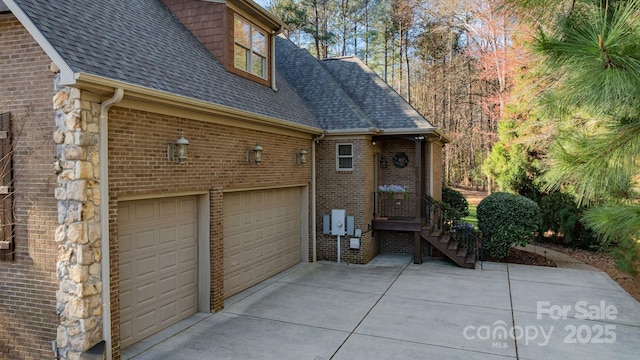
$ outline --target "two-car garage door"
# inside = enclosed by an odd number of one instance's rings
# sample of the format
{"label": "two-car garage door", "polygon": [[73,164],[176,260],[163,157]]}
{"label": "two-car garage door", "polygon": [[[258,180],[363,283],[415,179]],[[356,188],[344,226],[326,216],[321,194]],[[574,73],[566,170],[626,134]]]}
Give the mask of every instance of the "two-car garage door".
{"label": "two-car garage door", "polygon": [[[121,343],[124,348],[198,312],[198,200],[196,196],[179,197],[125,201],[118,203],[118,224],[120,276],[120,315]],[[290,188],[225,193],[223,202],[224,224],[224,297],[228,297],[300,262],[301,256],[301,188]]]}

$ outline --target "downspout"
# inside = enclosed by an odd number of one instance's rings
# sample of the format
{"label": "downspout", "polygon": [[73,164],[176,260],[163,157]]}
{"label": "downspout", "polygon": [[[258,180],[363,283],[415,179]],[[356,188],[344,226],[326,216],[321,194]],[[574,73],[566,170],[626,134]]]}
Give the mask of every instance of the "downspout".
{"label": "downspout", "polygon": [[275,54],[276,46],[275,47],[276,40],[276,36],[282,32],[284,28],[283,26],[280,26],[280,28],[277,32],[273,32],[272,34],[271,49],[271,87],[273,91],[277,92],[278,90],[276,82],[276,58]]}
{"label": "downspout", "polygon": [[110,263],[109,240],[109,193],[108,170],[108,111],[111,106],[120,102],[125,94],[123,88],[117,88],[111,98],[102,102],[100,107],[99,122],[99,135],[100,139],[99,154],[99,167],[100,173],[99,186],[101,198],[100,206],[101,236],[101,260],[103,308],[103,337],[106,343],[106,359],[112,359],[111,324],[110,281]]}
{"label": "downspout", "polygon": [[315,262],[317,261],[317,256],[316,252],[317,246],[317,229],[316,218],[317,214],[316,203],[317,203],[316,198],[316,144],[325,137],[326,133],[324,132],[320,135],[315,137],[312,142],[312,191],[312,255],[312,261]]}

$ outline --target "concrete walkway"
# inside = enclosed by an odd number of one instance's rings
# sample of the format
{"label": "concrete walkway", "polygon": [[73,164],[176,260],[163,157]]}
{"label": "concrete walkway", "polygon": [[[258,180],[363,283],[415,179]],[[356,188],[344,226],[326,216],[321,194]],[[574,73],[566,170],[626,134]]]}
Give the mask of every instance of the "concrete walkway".
{"label": "concrete walkway", "polygon": [[199,314],[149,339],[124,350],[124,358],[142,359],[334,359],[338,360],[373,359],[637,359],[640,353],[640,305],[603,272],[483,262],[476,270],[461,269],[448,262],[428,259],[422,265],[414,265],[408,256],[382,255],[367,265],[350,265],[325,262],[298,265],[227,300],[225,310],[215,314]]}

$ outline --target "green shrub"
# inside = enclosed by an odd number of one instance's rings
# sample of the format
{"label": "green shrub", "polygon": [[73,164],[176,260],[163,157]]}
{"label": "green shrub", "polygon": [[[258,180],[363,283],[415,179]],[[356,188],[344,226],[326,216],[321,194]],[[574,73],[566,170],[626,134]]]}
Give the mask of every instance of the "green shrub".
{"label": "green shrub", "polygon": [[538,202],[542,217],[542,231],[552,230],[557,237],[562,239],[566,245],[586,249],[598,248],[601,245],[598,240],[589,229],[585,227],[581,221],[583,214],[583,209],[577,206],[572,196],[566,193],[558,192],[546,193],[539,195]]}
{"label": "green shrub", "polygon": [[536,238],[541,224],[541,216],[539,206],[533,201],[521,195],[499,192],[487,197],[481,201],[477,208],[478,226],[483,235],[483,247],[492,257],[503,258],[507,256],[510,248],[515,245],[524,246]]}
{"label": "green shrub", "polygon": [[444,209],[449,213],[449,217],[454,220],[458,220],[469,215],[468,204],[467,200],[462,193],[458,191],[448,187],[444,187],[442,191],[442,203],[445,204]]}

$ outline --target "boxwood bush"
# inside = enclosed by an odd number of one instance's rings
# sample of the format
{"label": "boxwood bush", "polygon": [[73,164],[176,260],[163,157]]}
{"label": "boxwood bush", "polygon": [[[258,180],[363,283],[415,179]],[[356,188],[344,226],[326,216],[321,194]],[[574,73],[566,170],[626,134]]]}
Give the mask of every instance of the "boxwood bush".
{"label": "boxwood bush", "polygon": [[448,187],[444,187],[442,191],[442,203],[446,204],[445,210],[452,213],[450,217],[454,220],[458,220],[469,215],[468,202],[462,193],[458,191]]}
{"label": "boxwood bush", "polygon": [[483,236],[483,248],[492,256],[498,258],[505,258],[508,254],[510,248],[515,245],[525,246],[536,237],[541,225],[541,213],[537,203],[521,195],[502,192],[498,192],[487,197],[480,202],[477,209],[478,226]]}

